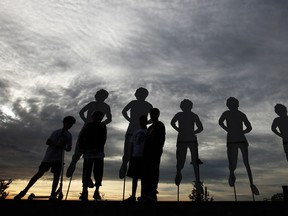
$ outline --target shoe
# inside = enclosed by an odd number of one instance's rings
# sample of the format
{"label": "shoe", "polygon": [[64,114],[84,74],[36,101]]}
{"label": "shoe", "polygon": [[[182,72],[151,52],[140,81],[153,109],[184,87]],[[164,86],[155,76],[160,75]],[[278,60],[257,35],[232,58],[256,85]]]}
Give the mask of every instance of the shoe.
{"label": "shoe", "polygon": [[124,202],[136,202],[136,197],[134,196],[130,196],[130,197],[124,200]]}
{"label": "shoe", "polygon": [[88,192],[82,192],[79,198],[80,200],[84,201],[88,201]]}
{"label": "shoe", "polygon": [[54,195],[50,195],[49,200],[49,201],[53,201],[57,200],[57,198],[56,194],[52,194]]}
{"label": "shoe", "polygon": [[26,192],[25,191],[21,191],[19,194],[14,197],[14,200],[19,200],[26,195]]}
{"label": "shoe", "polygon": [[175,183],[178,187],[180,184],[182,179],[182,175],[181,172],[177,172],[177,173],[175,177]]}
{"label": "shoe", "polygon": [[101,197],[98,190],[95,190],[94,195],[93,196],[94,200],[101,200]]}
{"label": "shoe", "polygon": [[255,195],[259,195],[260,194],[258,189],[255,185],[251,184],[253,185],[250,185],[252,193]]}
{"label": "shoe", "polygon": [[236,179],[235,175],[233,174],[235,173],[230,173],[229,180],[229,185],[232,187],[234,187]]}
{"label": "shoe", "polygon": [[[198,158],[197,161],[198,165],[204,164],[203,163],[203,161]],[[190,164],[193,164],[193,162],[190,162]]]}

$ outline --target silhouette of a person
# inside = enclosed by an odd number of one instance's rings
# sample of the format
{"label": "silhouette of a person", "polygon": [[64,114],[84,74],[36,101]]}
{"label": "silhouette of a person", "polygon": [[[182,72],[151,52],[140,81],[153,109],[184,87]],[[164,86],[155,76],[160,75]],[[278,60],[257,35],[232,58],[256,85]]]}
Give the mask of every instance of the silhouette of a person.
{"label": "silhouette of a person", "polygon": [[288,120],[287,111],[287,107],[282,104],[276,104],[274,108],[275,112],[279,117],[276,117],[273,121],[271,126],[271,130],[277,135],[282,138],[282,140],[283,146],[287,161],[288,161]]}
{"label": "silhouette of a person", "polygon": [[124,201],[128,201],[135,202],[136,200],[136,194],[138,182],[139,181],[137,180],[142,178],[143,168],[143,154],[144,144],[146,139],[147,133],[147,117],[146,115],[142,115],[139,119],[140,125],[140,129],[134,131],[131,141],[132,146],[131,147],[131,156],[129,160],[127,174],[127,176],[132,178],[132,192],[131,196],[127,199]]}
{"label": "silhouette of a person", "polygon": [[162,156],[166,133],[165,125],[160,120],[159,122],[160,110],[157,108],[152,108],[150,111],[150,116],[152,123],[147,130],[147,136],[146,140],[144,144],[143,155],[143,172],[141,182],[141,196],[139,201],[148,202],[157,202],[157,195],[158,191],[157,190],[159,181],[160,167],[161,156]]}
{"label": "silhouette of a person", "polygon": [[[76,165],[82,155],[82,154],[79,150],[79,145],[78,147],[79,140],[82,130],[86,124],[92,121],[92,114],[96,111],[100,111],[104,114],[103,123],[108,124],[112,121],[112,116],[110,106],[104,101],[108,98],[109,94],[105,89],[101,89],[96,92],[95,97],[95,101],[92,101],[87,104],[80,110],[79,114],[81,118],[84,122],[84,124],[78,136],[78,140],[77,140],[73,156],[72,155],[72,160],[69,166],[68,167],[66,174],[67,177],[71,177],[75,171]],[[92,180],[89,187],[94,187]]]}
{"label": "silhouette of a person", "polygon": [[32,176],[26,187],[18,194],[13,198],[18,200],[25,196],[28,191],[44,174],[50,170],[53,175],[51,194],[50,199],[56,199],[56,190],[59,183],[61,172],[63,168],[63,162],[64,156],[63,158],[64,151],[70,152],[72,145],[72,134],[68,131],[73,125],[76,121],[73,116],[67,116],[62,120],[63,127],[52,132],[52,133],[46,142],[48,146],[44,157],[40,165],[36,174]]}
{"label": "silhouette of a person", "polygon": [[197,134],[203,131],[203,126],[198,115],[191,111],[193,107],[192,100],[185,99],[180,103],[180,107],[182,111],[175,114],[170,123],[173,128],[178,132],[176,150],[176,155],[177,163],[176,167],[177,171],[175,179],[175,183],[177,186],[180,185],[182,178],[181,170],[183,169],[185,163],[187,152],[188,147],[191,154],[191,162],[194,169],[194,173],[196,181],[196,188],[201,187],[200,179],[199,164],[203,163],[199,158],[198,149],[198,145]]}
{"label": "silhouette of a person", "polygon": [[[254,184],[252,174],[249,163],[248,152],[248,142],[246,138],[245,134],[249,133],[252,129],[251,123],[249,121],[247,117],[243,112],[239,111],[239,101],[234,97],[229,97],[226,102],[226,106],[227,106],[229,110],[223,112],[219,119],[218,123],[227,133],[227,154],[228,158],[230,175],[229,176],[229,184],[232,188],[235,184],[236,178],[234,173],[236,169],[238,157],[238,149],[242,151],[243,162],[246,168],[249,179],[251,190],[253,194],[258,195],[260,194],[257,188]],[[245,126],[246,128],[242,127]]]}
{"label": "silhouette of a person", "polygon": [[93,197],[96,200],[101,200],[101,195],[100,197],[99,189],[102,184],[103,175],[104,167],[104,156],[105,158],[104,150],[104,146],[106,142],[107,136],[107,128],[105,123],[101,122],[104,116],[104,114],[100,111],[95,111],[92,115],[92,122],[87,123],[84,127],[80,135],[79,140],[79,152],[83,154],[84,161],[83,165],[82,178],[82,192],[80,198],[83,202],[88,200],[88,188],[90,183],[92,171],[93,170],[94,177],[96,189],[95,189]]}
{"label": "silhouette of a person", "polygon": [[146,100],[147,97],[149,93],[147,89],[142,87],[141,87],[136,90],[135,94],[136,100],[131,101],[123,108],[122,113],[124,117],[129,123],[125,136],[124,149],[124,153],[122,157],[122,163],[119,172],[119,178],[122,179],[126,176],[127,169],[127,165],[131,156],[131,138],[135,130],[138,130],[140,127],[139,120],[140,116],[144,115],[148,115],[150,110],[153,108],[152,104],[147,101]]}

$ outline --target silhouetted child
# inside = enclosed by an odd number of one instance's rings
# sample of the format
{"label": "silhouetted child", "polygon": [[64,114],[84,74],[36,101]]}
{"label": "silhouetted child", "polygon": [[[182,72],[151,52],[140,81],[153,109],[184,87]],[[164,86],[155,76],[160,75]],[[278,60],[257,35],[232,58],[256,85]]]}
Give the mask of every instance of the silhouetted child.
{"label": "silhouetted child", "polygon": [[180,104],[182,111],[175,114],[170,123],[173,128],[178,132],[176,149],[176,153],[177,165],[176,164],[177,171],[175,179],[175,183],[177,186],[180,185],[182,178],[181,170],[183,169],[185,163],[187,152],[188,147],[191,154],[191,162],[193,166],[194,170],[196,188],[197,188],[199,193],[202,187],[200,180],[199,164],[202,164],[202,161],[199,159],[197,134],[203,131],[203,126],[198,115],[191,111],[193,107],[193,102],[185,98]]}
{"label": "silhouetted child", "polygon": [[22,198],[28,191],[37,181],[39,179],[43,176],[45,172],[51,171],[53,174],[53,178],[51,194],[50,199],[56,199],[56,190],[59,182],[60,176],[63,166],[63,162],[64,156],[63,158],[64,151],[70,152],[72,145],[72,134],[68,131],[76,122],[75,118],[71,116],[68,116],[63,119],[63,125],[62,129],[54,130],[48,139],[47,139],[46,143],[48,146],[44,157],[39,167],[38,171],[30,180],[26,187],[18,195],[13,198],[17,200]]}
{"label": "silhouetted child", "polygon": [[[238,153],[238,149],[240,149],[242,153],[243,161],[246,168],[249,179],[251,190],[253,194],[258,195],[260,194],[257,188],[253,183],[253,179],[252,174],[249,163],[248,154],[248,142],[246,138],[245,134],[249,133],[252,129],[251,123],[249,121],[246,115],[242,112],[238,110],[239,105],[239,101],[233,97],[229,97],[226,102],[226,106],[230,109],[224,112],[223,112],[219,119],[218,123],[227,133],[227,154],[228,158],[230,175],[229,176],[229,184],[232,188],[234,186],[236,179],[234,172],[235,172],[237,164]],[[243,123],[246,128],[243,128]],[[226,124],[223,123],[226,122]]]}
{"label": "silhouetted child", "polygon": [[159,122],[160,110],[157,108],[152,108],[150,111],[150,116],[152,123],[147,130],[147,137],[145,141],[143,152],[143,173],[141,181],[141,196],[138,201],[149,202],[157,202],[157,195],[158,191],[157,190],[159,181],[160,167],[161,156],[162,156],[166,133],[165,125],[160,120]]}
{"label": "silhouetted child", "polygon": [[143,166],[143,149],[147,134],[147,117],[146,115],[142,115],[139,119],[140,125],[140,129],[134,131],[133,135],[131,139],[131,150],[130,148],[131,153],[130,155],[127,173],[127,176],[132,178],[132,192],[131,196],[127,199],[124,201],[132,201],[132,202],[136,201],[136,194],[138,182],[139,181],[137,180],[142,178]]}
{"label": "silhouetted child", "polygon": [[149,93],[147,89],[142,87],[141,87],[136,90],[135,94],[136,100],[131,101],[123,108],[122,113],[124,117],[129,123],[125,136],[124,149],[124,153],[122,159],[122,163],[119,172],[119,178],[122,179],[125,177],[127,170],[127,164],[130,157],[131,151],[128,149],[131,149],[131,145],[130,141],[134,131],[140,128],[139,119],[140,116],[144,115],[148,116],[149,112],[153,107],[150,103],[146,101],[146,99]]}
{"label": "silhouetted child", "polygon": [[92,122],[87,123],[84,127],[79,138],[79,152],[83,154],[84,161],[82,175],[82,192],[80,198],[83,202],[84,201],[88,200],[88,189],[90,182],[92,171],[93,170],[95,185],[96,188],[93,197],[96,201],[101,199],[99,192],[99,188],[102,184],[104,164],[104,156],[105,158],[104,150],[104,146],[106,142],[107,136],[107,129],[105,123],[101,122],[104,116],[103,112],[95,111],[92,115]]}
{"label": "silhouetted child", "polygon": [[[112,121],[112,116],[110,107],[105,101],[109,95],[108,91],[104,90],[105,89],[101,89],[96,92],[95,97],[95,101],[92,101],[87,104],[80,110],[79,114],[81,118],[84,122],[84,124],[78,136],[78,140],[77,140],[73,156],[72,155],[72,160],[67,170],[66,175],[67,177],[71,177],[75,171],[76,165],[82,154],[82,153],[79,152],[79,148],[78,144],[79,142],[79,138],[81,135],[81,133],[86,124],[92,121],[92,114],[96,111],[101,111],[104,115],[103,120],[104,118],[103,123],[108,124]],[[89,186],[89,187],[93,188],[94,184],[91,179]]]}
{"label": "silhouetted child", "polygon": [[282,138],[282,140],[283,146],[287,161],[288,161],[288,120],[287,111],[287,107],[281,104],[276,104],[274,108],[275,112],[279,117],[277,117],[273,120],[272,124],[271,129],[275,134]]}

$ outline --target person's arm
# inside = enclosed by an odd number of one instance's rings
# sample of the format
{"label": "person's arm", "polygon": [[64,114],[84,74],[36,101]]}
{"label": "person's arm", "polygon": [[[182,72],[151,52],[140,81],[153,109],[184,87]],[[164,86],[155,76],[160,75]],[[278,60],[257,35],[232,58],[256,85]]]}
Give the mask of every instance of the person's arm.
{"label": "person's arm", "polygon": [[129,117],[128,112],[131,108],[131,102],[129,103],[123,108],[122,113],[123,117],[129,122],[130,122],[130,115]]}
{"label": "person's arm", "polygon": [[246,127],[243,131],[244,134],[249,133],[252,129],[251,123],[250,122],[246,116],[245,114],[245,119],[244,117],[243,122],[245,126]]}
{"label": "person's arm", "polygon": [[170,123],[173,128],[178,132],[179,132],[179,128],[176,123],[177,121],[178,123],[178,119],[176,114],[171,120],[171,122]]}
{"label": "person's arm", "polygon": [[79,111],[79,115],[82,120],[86,123],[87,121],[87,116],[86,118],[85,114],[88,110],[90,105],[89,106],[90,103],[86,105]]}
{"label": "person's arm", "polygon": [[277,130],[278,126],[278,125],[274,119],[271,126],[272,133],[273,132],[277,135],[281,137],[282,137],[282,134]]}
{"label": "person's arm", "polygon": [[220,117],[218,121],[218,123],[220,126],[221,127],[227,132],[228,132],[228,128],[227,127],[224,123],[225,120],[226,122],[226,118],[224,112]]}
{"label": "person's arm", "polygon": [[197,115],[195,122],[195,123],[197,127],[197,128],[194,132],[194,134],[197,134],[203,131],[203,127],[202,123]]}
{"label": "person's arm", "polygon": [[108,111],[109,112],[105,113],[106,117],[106,119],[102,122],[107,125],[108,124],[111,122],[112,122],[112,116],[110,107],[109,106]]}

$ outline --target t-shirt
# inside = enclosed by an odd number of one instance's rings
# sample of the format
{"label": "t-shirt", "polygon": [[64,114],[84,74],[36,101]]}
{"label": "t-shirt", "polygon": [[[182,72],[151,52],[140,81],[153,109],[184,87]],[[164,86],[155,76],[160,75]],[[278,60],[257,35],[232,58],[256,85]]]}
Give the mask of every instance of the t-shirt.
{"label": "t-shirt", "polygon": [[[53,131],[49,138],[47,139],[53,140],[51,141],[57,142],[63,146],[64,146],[69,149],[71,149],[72,143],[72,136],[70,132],[69,131],[65,131],[61,129],[59,129],[54,131]],[[49,145],[47,149],[44,157],[42,161],[45,162],[51,162],[55,161],[62,160],[62,154],[64,150],[65,149],[54,146],[51,146]]]}

